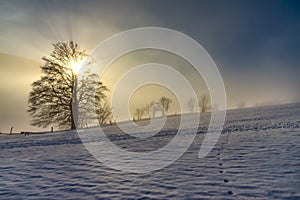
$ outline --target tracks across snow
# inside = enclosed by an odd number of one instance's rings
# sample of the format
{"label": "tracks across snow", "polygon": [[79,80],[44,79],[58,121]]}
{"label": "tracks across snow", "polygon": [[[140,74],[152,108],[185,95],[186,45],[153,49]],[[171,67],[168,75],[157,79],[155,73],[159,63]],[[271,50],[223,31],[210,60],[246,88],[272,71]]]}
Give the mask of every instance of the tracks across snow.
{"label": "tracks across snow", "polygon": [[[198,134],[193,143],[183,156],[166,168],[146,174],[131,174],[113,170],[105,166],[86,151],[75,131],[40,135],[20,136],[0,136],[0,199],[118,199],[122,198],[131,199],[193,199],[295,199],[300,198],[299,186],[300,182],[299,176],[300,156],[300,129],[294,124],[299,124],[300,112],[300,104],[275,107],[238,110],[228,112],[225,129],[230,130],[222,134],[214,149],[203,159],[198,159],[198,152],[205,134]],[[172,120],[161,133],[144,141],[132,137],[119,134],[109,136],[112,141],[126,149],[136,151],[142,148],[146,151],[152,150],[169,142],[177,132],[173,125],[178,123],[177,118],[169,118]],[[258,127],[271,126],[267,129],[241,129],[235,127],[254,127],[256,123]],[[198,133],[202,133],[200,129],[209,117],[203,114],[203,123],[199,129]],[[114,129],[108,126],[107,131],[113,133]]]}

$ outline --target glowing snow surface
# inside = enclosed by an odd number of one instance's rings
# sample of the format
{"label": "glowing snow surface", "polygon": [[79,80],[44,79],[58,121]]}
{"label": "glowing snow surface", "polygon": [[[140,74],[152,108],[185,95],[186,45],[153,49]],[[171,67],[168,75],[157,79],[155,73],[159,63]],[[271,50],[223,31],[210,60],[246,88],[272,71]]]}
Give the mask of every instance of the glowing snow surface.
{"label": "glowing snow surface", "polygon": [[[178,160],[166,168],[147,174],[130,174],[114,170],[107,167],[93,157],[86,151],[76,133],[71,131],[25,136],[0,136],[0,199],[126,199],[130,198],[137,199],[194,199],[300,199],[300,104],[288,105],[229,111],[227,116],[226,125],[218,143],[209,155],[203,159],[198,159],[198,152],[205,133],[205,125],[210,117],[205,114],[203,115],[197,136],[194,142],[187,152]],[[175,116],[168,119],[165,129],[156,136],[143,140],[120,134],[118,129],[109,126],[104,128],[109,134],[109,138],[121,147],[133,151],[150,151],[168,143],[176,133],[176,127],[180,116]]]}

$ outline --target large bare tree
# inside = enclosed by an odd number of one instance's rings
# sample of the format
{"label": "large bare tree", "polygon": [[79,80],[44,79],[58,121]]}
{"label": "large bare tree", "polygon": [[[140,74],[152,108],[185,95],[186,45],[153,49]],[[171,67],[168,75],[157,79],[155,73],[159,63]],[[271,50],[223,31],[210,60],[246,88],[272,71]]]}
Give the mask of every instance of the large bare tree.
{"label": "large bare tree", "polygon": [[[29,107],[28,112],[32,115],[33,119],[31,123],[33,126],[46,127],[51,124],[56,125],[61,128],[69,128],[73,129],[77,126],[75,125],[84,126],[94,115],[89,114],[95,109],[99,117],[104,109],[109,109],[108,106],[101,102],[106,98],[105,93],[108,89],[103,84],[100,80],[97,74],[91,73],[91,71],[87,70],[78,78],[78,72],[79,66],[88,55],[86,51],[81,49],[79,45],[72,41],[69,42],[59,42],[53,45],[54,48],[50,56],[41,58],[45,62],[41,67],[43,76],[32,84],[32,91],[30,92],[28,101]],[[79,117],[78,113],[82,113]]]}

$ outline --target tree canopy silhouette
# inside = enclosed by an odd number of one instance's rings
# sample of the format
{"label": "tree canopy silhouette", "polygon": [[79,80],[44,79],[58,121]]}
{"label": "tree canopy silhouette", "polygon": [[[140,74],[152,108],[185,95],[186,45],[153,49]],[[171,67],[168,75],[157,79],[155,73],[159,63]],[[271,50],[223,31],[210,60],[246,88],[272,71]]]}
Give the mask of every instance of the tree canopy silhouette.
{"label": "tree canopy silhouette", "polygon": [[[30,122],[33,126],[46,127],[51,124],[56,125],[61,128],[69,128],[73,129],[77,126],[84,126],[94,115],[89,114],[95,109],[99,122],[105,122],[109,116],[106,112],[110,112],[109,107],[103,102],[105,99],[105,93],[108,89],[100,80],[97,74],[91,73],[91,71],[87,70],[81,75],[79,80],[75,67],[85,59],[88,55],[86,51],[81,49],[79,45],[72,41],[68,42],[59,42],[53,45],[54,49],[49,57],[43,57],[44,64],[41,67],[43,76],[32,84],[32,91],[30,92],[28,101],[29,107],[28,111],[34,119]],[[85,113],[79,117],[78,112]],[[105,109],[106,114],[104,116],[103,113]],[[102,118],[106,116],[106,120]]]}
{"label": "tree canopy silhouette", "polygon": [[199,101],[198,103],[200,108],[200,111],[203,112],[207,112],[209,110],[210,106],[210,100],[208,96],[207,95],[203,95]]}
{"label": "tree canopy silhouette", "polygon": [[188,105],[189,111],[190,113],[194,113],[196,102],[197,101],[193,98],[189,99],[189,101],[187,103],[187,107]]}
{"label": "tree canopy silhouette", "polygon": [[172,103],[172,100],[169,98],[165,97],[161,97],[159,100],[160,103],[164,109],[166,113],[164,113],[164,115],[168,113],[166,112],[168,112],[170,103]]}

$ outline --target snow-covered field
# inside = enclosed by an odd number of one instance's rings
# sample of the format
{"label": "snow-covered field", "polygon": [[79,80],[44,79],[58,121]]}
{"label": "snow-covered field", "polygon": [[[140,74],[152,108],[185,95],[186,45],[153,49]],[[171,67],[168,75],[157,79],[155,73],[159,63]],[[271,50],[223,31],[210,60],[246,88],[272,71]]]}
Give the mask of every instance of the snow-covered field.
{"label": "snow-covered field", "polygon": [[[228,112],[224,130],[217,144],[207,157],[199,160],[198,152],[205,134],[205,126],[209,118],[208,114],[204,114],[196,138],[187,152],[175,162],[168,167],[146,174],[134,174],[116,171],[105,166],[94,158],[84,147],[76,132],[62,132],[24,136],[25,135],[0,136],[0,199],[150,199],[259,199],[300,199],[300,104],[290,104],[290,105],[234,110]],[[132,151],[147,150],[152,150],[168,143],[177,131],[179,115],[168,119],[165,129],[156,136],[146,140],[142,140],[120,134],[115,127],[106,127],[106,131],[111,133],[109,138],[121,147]]]}

